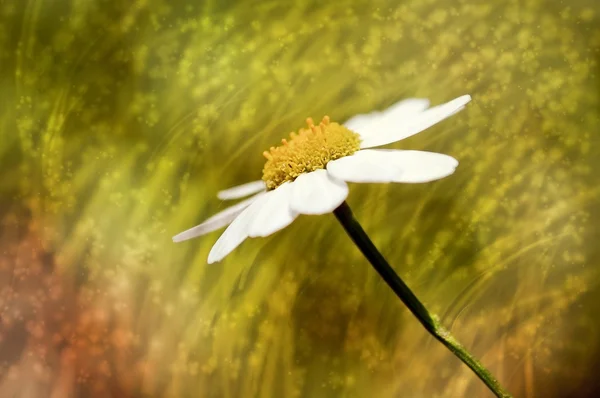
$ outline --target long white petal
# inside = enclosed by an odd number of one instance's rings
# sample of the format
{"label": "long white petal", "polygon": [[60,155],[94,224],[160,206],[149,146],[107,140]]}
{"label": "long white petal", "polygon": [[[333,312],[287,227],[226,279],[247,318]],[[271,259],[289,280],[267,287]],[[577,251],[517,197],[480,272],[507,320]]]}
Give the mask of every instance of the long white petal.
{"label": "long white petal", "polygon": [[235,219],[224,232],[213,246],[208,257],[208,263],[211,264],[220,261],[242,243],[248,236],[249,227],[258,213],[262,208],[264,206],[267,195],[265,194],[260,196]]}
{"label": "long white petal", "polygon": [[217,197],[222,200],[226,200],[237,199],[251,195],[266,190],[266,186],[263,180],[259,180],[237,186],[221,191],[217,193]]}
{"label": "long white petal", "polygon": [[329,213],[336,209],[348,196],[348,187],[345,182],[331,177],[326,170],[322,169],[300,175],[292,184],[291,209],[301,214],[316,215]]}
{"label": "long white petal", "polygon": [[371,134],[379,134],[381,129],[379,125],[385,126],[387,124],[391,124],[400,120],[412,117],[428,108],[429,104],[429,100],[416,98],[401,100],[382,111],[377,111],[366,114],[362,114],[354,116],[344,123],[344,126],[360,135],[364,139]]}
{"label": "long white petal", "polygon": [[205,220],[204,222],[196,226],[178,234],[172,238],[173,242],[180,242],[204,235],[228,225],[245,209],[249,206],[263,194],[261,193],[227,208]]}
{"label": "long white petal", "polygon": [[336,178],[349,182],[367,183],[371,182],[386,183],[390,182],[407,183],[423,183],[443,178],[453,173],[458,164],[457,160],[450,156],[442,154],[422,151],[386,150],[360,150],[354,154],[328,163],[326,171]]}
{"label": "long white petal", "polygon": [[266,193],[264,203],[257,213],[249,227],[248,233],[250,237],[265,237],[291,224],[299,214],[291,210],[290,206],[291,190],[292,186],[289,182],[281,185],[274,190]]}
{"label": "long white petal", "polygon": [[384,145],[399,141],[418,133],[459,112],[472,98],[468,95],[464,95],[449,102],[426,110],[401,120],[391,115],[382,115],[380,119],[372,125],[365,127],[367,134],[360,133],[363,139],[361,143],[361,148],[370,148]]}
{"label": "long white petal", "polygon": [[429,107],[430,103],[429,99],[419,98],[410,98],[398,102],[390,106],[381,112],[385,117],[402,117],[409,116],[413,114],[419,113],[425,110]]}

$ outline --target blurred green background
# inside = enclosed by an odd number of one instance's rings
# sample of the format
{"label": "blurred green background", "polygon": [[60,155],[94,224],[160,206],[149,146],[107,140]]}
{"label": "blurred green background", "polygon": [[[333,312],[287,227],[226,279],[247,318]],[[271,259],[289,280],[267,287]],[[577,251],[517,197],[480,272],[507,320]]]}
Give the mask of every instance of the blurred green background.
{"label": "blurred green background", "polygon": [[392,146],[448,153],[462,162],[454,176],[425,185],[351,185],[350,206],[387,259],[450,330],[518,397],[592,397],[600,393],[597,369],[600,362],[600,248],[600,3],[595,0],[444,1],[440,0],[335,1],[0,0],[0,397],[487,397],[491,395],[472,373],[425,332],[361,256],[332,216],[301,217],[289,228],[268,238],[247,241],[222,263],[208,266],[205,261],[218,233],[184,243],[172,244],[171,237],[228,205],[214,198],[218,190],[261,177],[262,151],[303,125],[307,116],[343,121],[356,114],[382,109],[405,97],[425,97],[437,104],[467,93],[474,97],[466,110],[421,134]]}

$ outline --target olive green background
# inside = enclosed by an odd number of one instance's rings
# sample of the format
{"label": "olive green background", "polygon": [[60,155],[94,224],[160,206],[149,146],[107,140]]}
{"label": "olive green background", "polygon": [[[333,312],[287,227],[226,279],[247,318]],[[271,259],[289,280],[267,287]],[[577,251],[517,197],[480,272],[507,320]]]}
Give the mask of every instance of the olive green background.
{"label": "olive green background", "polygon": [[352,185],[348,201],[364,227],[393,266],[443,323],[518,397],[580,397],[598,394],[600,244],[600,4],[595,0],[496,0],[322,1],[0,0],[0,397],[487,397],[491,395],[471,372],[423,330],[361,256],[332,216],[302,216],[290,227],[266,239],[250,239],[220,264],[206,265],[206,257],[218,233],[175,245],[170,238],[226,206],[214,196],[219,189],[261,178],[262,151],[303,125],[305,118],[327,115],[339,123],[356,114],[380,110],[406,97],[426,97],[438,104],[468,93],[474,98],[464,111],[414,137],[390,147],[439,151],[456,157],[461,164],[453,176],[431,184]]}

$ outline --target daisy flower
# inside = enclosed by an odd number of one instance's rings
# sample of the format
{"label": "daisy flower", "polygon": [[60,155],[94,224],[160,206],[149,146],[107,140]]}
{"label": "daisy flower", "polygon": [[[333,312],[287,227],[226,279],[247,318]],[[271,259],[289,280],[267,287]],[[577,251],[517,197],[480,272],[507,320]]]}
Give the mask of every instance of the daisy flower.
{"label": "daisy flower", "polygon": [[408,99],[395,104],[381,112],[355,116],[342,125],[330,121],[327,116],[316,126],[309,117],[306,128],[300,129],[298,133],[291,133],[289,140],[283,139],[281,145],[264,152],[266,159],[262,179],[221,191],[217,196],[223,200],[239,199],[253,194],[253,196],[218,213],[200,224],[173,237],[174,243],[200,236],[229,225],[210,251],[207,263],[217,263],[249,237],[265,237],[291,224],[298,215],[319,215],[332,212],[344,202],[349,192],[348,183],[424,183],[445,177],[453,173],[459,162],[448,155],[423,151],[379,149],[371,149],[396,142],[416,134],[460,111],[472,98],[467,94],[447,103],[429,108],[429,101],[424,99]]}
{"label": "daisy flower", "polygon": [[343,125],[331,122],[326,115],[317,126],[311,119],[307,119],[307,127],[290,134],[290,140],[283,139],[281,145],[263,153],[267,160],[264,166],[262,180],[251,182],[219,192],[217,196],[223,200],[238,199],[253,195],[211,217],[201,224],[177,235],[172,239],[177,242],[200,236],[229,225],[209,252],[208,262],[213,263],[221,260],[249,237],[265,237],[289,225],[299,214],[316,215],[333,212],[347,233],[372,266],[429,333],[446,347],[478,376],[497,397],[511,397],[486,368],[463,347],[424,306],[377,249],[355,218],[345,200],[348,195],[348,182],[361,183],[423,183],[443,178],[453,173],[458,164],[457,160],[445,154],[410,150],[370,149],[399,141],[418,133],[460,111],[472,98],[466,95],[430,109],[428,100],[412,99],[402,101],[381,112],[353,117]]}

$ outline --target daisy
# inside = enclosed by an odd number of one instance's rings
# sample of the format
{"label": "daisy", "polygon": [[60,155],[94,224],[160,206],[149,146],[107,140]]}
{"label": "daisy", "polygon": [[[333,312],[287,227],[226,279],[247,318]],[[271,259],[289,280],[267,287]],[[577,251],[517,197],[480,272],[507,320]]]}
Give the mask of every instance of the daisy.
{"label": "daisy", "polygon": [[333,212],[347,233],[373,267],[429,333],[445,346],[477,375],[496,396],[505,398],[510,396],[486,368],[461,345],[425,307],[379,252],[353,215],[345,200],[348,195],[348,182],[363,183],[423,183],[443,178],[452,174],[459,162],[450,156],[437,153],[409,150],[370,149],[398,141],[416,134],[458,112],[472,99],[466,95],[430,109],[428,100],[411,99],[400,102],[381,112],[353,117],[343,125],[331,122],[326,115],[317,126],[309,117],[306,128],[290,134],[290,140],[283,139],[281,145],[263,153],[267,160],[264,166],[262,180],[251,182],[219,192],[217,196],[223,200],[238,199],[253,195],[211,217],[201,224],[177,235],[172,239],[177,242],[200,236],[229,225],[209,252],[208,262],[213,263],[221,260],[249,237],[265,237],[289,225],[299,214],[316,215]]}
{"label": "daisy", "polygon": [[381,112],[355,116],[342,125],[330,121],[327,116],[316,126],[310,117],[307,121],[308,126],[297,133],[291,133],[289,140],[283,139],[281,145],[263,153],[267,160],[264,167],[262,180],[251,182],[219,192],[217,196],[223,200],[239,199],[253,194],[253,196],[218,213],[200,224],[173,237],[175,243],[206,234],[229,225],[210,251],[208,258],[208,264],[220,261],[247,238],[265,237],[291,224],[299,214],[318,215],[332,212],[344,202],[349,192],[347,183],[423,183],[443,178],[453,173],[458,164],[457,160],[447,155],[429,152],[408,150],[370,149],[396,142],[416,134],[460,111],[472,98],[468,95],[464,95],[449,102],[429,109],[429,101],[424,99],[410,99],[402,101]]}

